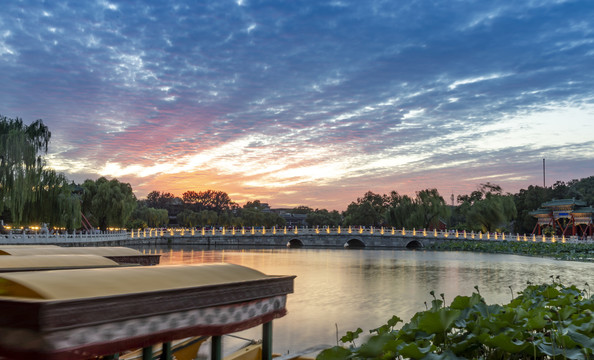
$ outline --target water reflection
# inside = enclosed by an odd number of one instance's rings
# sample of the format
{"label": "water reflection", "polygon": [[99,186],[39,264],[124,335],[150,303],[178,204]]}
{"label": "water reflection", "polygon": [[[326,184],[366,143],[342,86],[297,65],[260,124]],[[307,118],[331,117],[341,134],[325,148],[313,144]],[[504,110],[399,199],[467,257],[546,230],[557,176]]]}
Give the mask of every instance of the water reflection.
{"label": "water reflection", "polygon": [[[432,299],[429,292],[433,290],[437,294],[443,293],[448,304],[457,295],[471,295],[476,284],[488,303],[508,303],[511,299],[510,285],[515,292],[524,288],[527,281],[534,283],[551,282],[550,275],[559,276],[563,283],[581,286],[594,275],[594,264],[507,255],[458,252],[439,252],[400,250],[329,250],[307,249],[224,249],[212,250],[186,247],[182,248],[145,248],[141,251],[162,253],[161,264],[178,264],[226,262],[247,266],[271,275],[297,275],[294,294],[289,295],[288,305],[289,315],[274,322],[274,351],[282,353],[289,351],[293,352],[314,345],[324,343],[331,345],[336,343],[336,324],[341,337],[347,331],[361,327],[366,331],[381,325],[394,314],[408,321],[414,313],[425,309],[424,302],[430,303]],[[258,339],[262,336],[257,329],[244,332],[243,336]]]}

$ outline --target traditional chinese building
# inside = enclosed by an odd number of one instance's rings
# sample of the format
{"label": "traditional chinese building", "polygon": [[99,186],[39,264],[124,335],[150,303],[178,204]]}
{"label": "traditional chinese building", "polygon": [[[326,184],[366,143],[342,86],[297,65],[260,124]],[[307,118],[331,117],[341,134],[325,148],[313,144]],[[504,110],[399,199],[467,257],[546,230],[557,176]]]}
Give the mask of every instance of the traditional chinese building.
{"label": "traditional chinese building", "polygon": [[542,203],[541,208],[530,213],[533,217],[537,218],[537,223],[532,233],[540,235],[545,228],[551,227],[555,234],[569,236],[577,235],[582,236],[592,236],[594,232],[593,220],[594,208],[586,206],[585,202],[573,199],[561,199]]}

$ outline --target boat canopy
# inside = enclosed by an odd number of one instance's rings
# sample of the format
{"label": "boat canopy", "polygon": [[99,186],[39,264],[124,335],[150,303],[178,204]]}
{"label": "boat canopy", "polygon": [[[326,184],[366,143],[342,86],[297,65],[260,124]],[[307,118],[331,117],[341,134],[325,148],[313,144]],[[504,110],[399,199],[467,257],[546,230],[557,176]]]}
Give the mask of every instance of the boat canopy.
{"label": "boat canopy", "polygon": [[232,264],[210,264],[206,265],[175,265],[154,267],[110,268],[62,270],[57,274],[53,271],[10,273],[0,274],[0,292],[1,296],[54,300],[89,298],[158,291],[180,289],[191,287],[230,283],[234,283],[269,278],[264,274],[254,269]]}
{"label": "boat canopy", "polygon": [[41,246],[0,246],[0,255],[12,255],[16,256],[27,255],[46,255],[69,254],[86,254],[102,256],[133,256],[142,255],[141,251],[125,247],[75,247]]}
{"label": "boat canopy", "polygon": [[12,256],[0,256],[0,272],[11,271],[47,270],[54,269],[91,268],[102,267],[112,267],[120,265],[114,261],[98,255],[88,255],[34,255]]}

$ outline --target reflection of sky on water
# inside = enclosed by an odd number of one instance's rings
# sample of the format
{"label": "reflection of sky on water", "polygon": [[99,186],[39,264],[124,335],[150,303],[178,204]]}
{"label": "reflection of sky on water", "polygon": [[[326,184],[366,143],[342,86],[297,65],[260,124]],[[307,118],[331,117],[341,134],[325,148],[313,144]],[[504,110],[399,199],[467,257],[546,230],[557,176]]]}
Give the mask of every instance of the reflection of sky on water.
{"label": "reflection of sky on water", "polygon": [[[262,249],[256,250],[192,250],[188,248],[176,248],[172,250],[156,250],[162,254],[161,264],[228,262],[250,267],[271,275],[297,275],[294,294],[289,295],[288,307],[289,315],[274,322],[274,350],[283,353],[289,350],[293,352],[317,344],[336,344],[336,324],[340,337],[347,331],[361,327],[365,331],[380,326],[393,315],[397,315],[407,322],[415,312],[425,310],[424,302],[430,303],[432,289],[437,297],[443,292],[448,305],[456,295],[471,295],[476,284],[488,303],[506,303],[511,300],[510,285],[515,293],[525,287],[527,280],[533,283],[550,282],[550,275],[559,276],[563,283],[581,286],[594,275],[594,264],[507,255],[458,252],[444,252],[377,250]],[[261,338],[260,329],[243,332],[248,338]]]}

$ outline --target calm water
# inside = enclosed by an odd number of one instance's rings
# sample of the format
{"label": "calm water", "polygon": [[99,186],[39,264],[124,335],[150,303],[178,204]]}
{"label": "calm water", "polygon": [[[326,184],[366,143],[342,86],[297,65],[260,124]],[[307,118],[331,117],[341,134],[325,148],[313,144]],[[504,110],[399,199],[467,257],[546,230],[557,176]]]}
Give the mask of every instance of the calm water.
{"label": "calm water", "polygon": [[[429,292],[434,289],[436,295],[444,292],[447,305],[457,295],[471,295],[476,284],[488,303],[506,303],[511,300],[510,285],[515,293],[524,288],[527,281],[534,283],[551,282],[550,275],[559,276],[563,284],[583,286],[586,281],[591,283],[594,272],[594,264],[505,255],[458,252],[440,252],[400,250],[328,250],[306,249],[208,250],[180,248],[158,250],[146,248],[141,250],[162,253],[161,264],[177,264],[225,262],[251,267],[270,275],[297,275],[294,294],[288,296],[288,316],[274,321],[274,351],[279,353],[294,352],[318,344],[336,345],[336,325],[340,336],[360,326],[364,331],[380,326],[394,314],[407,321],[417,312],[425,309],[424,302],[430,303],[432,298]],[[260,328],[240,333],[247,338],[261,339]]]}

